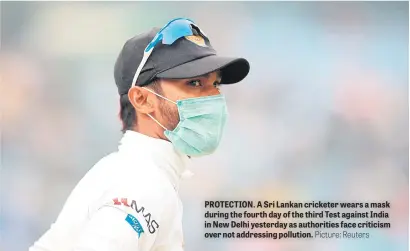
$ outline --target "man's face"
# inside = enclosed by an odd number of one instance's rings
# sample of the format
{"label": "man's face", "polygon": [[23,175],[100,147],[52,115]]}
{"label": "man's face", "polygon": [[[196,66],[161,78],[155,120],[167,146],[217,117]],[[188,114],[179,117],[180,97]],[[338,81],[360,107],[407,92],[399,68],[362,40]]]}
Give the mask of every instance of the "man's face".
{"label": "man's face", "polygon": [[[214,72],[200,77],[189,79],[180,79],[176,80],[164,79],[160,80],[161,92],[159,94],[175,102],[178,100],[216,95],[220,94],[219,86],[221,81],[220,72]],[[156,100],[154,105],[155,109],[154,113],[157,120],[169,130],[173,130],[179,122],[179,117],[177,105],[160,97],[156,96]]]}

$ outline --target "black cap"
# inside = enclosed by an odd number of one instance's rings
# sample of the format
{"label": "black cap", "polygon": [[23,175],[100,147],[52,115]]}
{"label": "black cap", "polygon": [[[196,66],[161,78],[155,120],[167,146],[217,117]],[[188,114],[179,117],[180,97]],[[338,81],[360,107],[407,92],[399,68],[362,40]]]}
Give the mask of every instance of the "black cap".
{"label": "black cap", "polygon": [[[149,84],[154,78],[177,79],[192,78],[204,75],[221,69],[222,77],[222,84],[231,84],[239,82],[246,77],[250,69],[249,62],[243,58],[221,57],[216,55],[216,51],[212,47],[207,37],[201,35],[203,34],[193,31],[194,35],[180,38],[170,45],[162,44],[161,42],[156,45],[146,63],[139,74],[136,85],[141,86]],[[148,32],[135,36],[127,41],[123,47],[119,55],[115,64],[114,75],[116,84],[120,95],[126,94],[130,88],[135,73],[143,57],[144,51],[146,47],[152,40],[160,29],[155,28]]]}

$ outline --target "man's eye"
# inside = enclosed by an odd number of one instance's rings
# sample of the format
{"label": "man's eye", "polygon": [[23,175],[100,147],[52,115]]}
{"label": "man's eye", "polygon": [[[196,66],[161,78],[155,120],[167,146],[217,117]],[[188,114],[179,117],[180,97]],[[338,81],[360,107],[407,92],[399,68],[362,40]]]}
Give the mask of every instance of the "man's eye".
{"label": "man's eye", "polygon": [[202,86],[201,81],[199,80],[191,80],[193,81],[189,81],[188,84],[189,85],[193,87],[197,87]]}
{"label": "man's eye", "polygon": [[214,87],[218,89],[220,88],[221,83],[217,81],[215,82],[214,83]]}

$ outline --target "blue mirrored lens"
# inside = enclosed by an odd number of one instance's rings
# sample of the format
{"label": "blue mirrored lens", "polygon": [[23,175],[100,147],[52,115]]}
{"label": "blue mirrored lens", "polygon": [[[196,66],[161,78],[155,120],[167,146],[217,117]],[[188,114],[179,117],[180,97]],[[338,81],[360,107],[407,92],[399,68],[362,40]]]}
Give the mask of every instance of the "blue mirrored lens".
{"label": "blue mirrored lens", "polygon": [[145,51],[147,52],[151,49],[162,40],[163,45],[164,44],[168,44],[169,45],[173,43],[178,39],[182,37],[193,35],[191,24],[193,24],[193,21],[188,19],[182,18],[178,18],[172,20],[165,26],[161,29],[152,41],[147,47]]}
{"label": "blue mirrored lens", "polygon": [[185,36],[193,35],[193,34],[191,26],[192,22],[186,20],[180,19],[182,20],[177,20],[169,24],[162,32],[163,36],[162,43],[164,44],[168,44],[168,45],[173,43],[178,39]]}

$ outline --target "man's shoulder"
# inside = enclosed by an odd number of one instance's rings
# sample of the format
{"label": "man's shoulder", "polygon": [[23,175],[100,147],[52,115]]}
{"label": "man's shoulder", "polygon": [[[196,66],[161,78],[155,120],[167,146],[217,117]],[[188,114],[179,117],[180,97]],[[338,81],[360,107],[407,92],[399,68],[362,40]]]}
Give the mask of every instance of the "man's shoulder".
{"label": "man's shoulder", "polygon": [[[108,175],[114,180],[122,181],[140,179],[143,181],[148,179],[152,176],[158,175],[155,171],[155,165],[153,161],[143,156],[132,158],[120,152],[113,152],[103,157],[97,162],[93,166],[88,173],[94,173],[94,175]],[[139,184],[137,183],[131,183],[134,184]]]}
{"label": "man's shoulder", "polygon": [[[179,199],[175,190],[160,167],[156,166],[155,161],[147,156],[142,156],[138,157],[121,154],[121,152],[114,152],[104,157],[96,163],[90,172],[94,172],[93,177],[90,181],[99,179],[97,183],[102,184],[98,198],[91,204],[89,212],[91,217],[97,211],[107,207],[116,209],[123,212],[125,217],[131,221],[134,227],[136,221],[143,228],[138,228],[139,231],[143,231],[151,234],[156,233],[158,228],[167,228],[171,220],[179,210]],[[89,186],[93,182],[88,182]]]}
{"label": "man's shoulder", "polygon": [[144,232],[155,233],[157,228],[161,225],[166,225],[170,216],[170,212],[177,212],[178,198],[174,188],[169,185],[169,181],[161,173],[158,167],[148,161],[143,161],[143,163],[130,163],[122,159],[121,156],[113,155],[104,165],[116,170],[109,176],[104,176],[110,180],[105,187],[105,191],[96,204],[93,211],[106,207],[112,207],[124,212],[127,217],[135,217],[145,230]]}
{"label": "man's shoulder", "polygon": [[126,154],[117,151],[109,154],[103,157],[93,165],[92,169],[99,169],[110,168],[111,170],[120,171],[137,172],[144,171],[142,172],[150,171],[151,167],[155,166],[155,161],[150,157],[143,155],[138,155],[137,152],[135,156],[130,156]]}
{"label": "man's shoulder", "polygon": [[104,157],[94,165],[90,172],[95,172],[93,175],[95,179],[99,179],[98,183],[104,183],[105,195],[109,195],[109,202],[115,204],[119,203],[114,201],[117,197],[120,202],[123,198],[129,201],[138,200],[146,201],[148,204],[163,205],[177,198],[174,189],[160,168],[155,165],[154,161],[146,157],[136,158],[130,158],[121,154],[120,152],[114,152]]}

